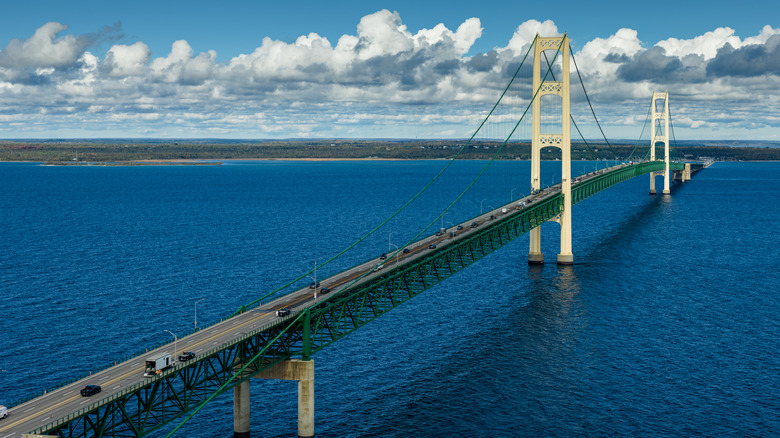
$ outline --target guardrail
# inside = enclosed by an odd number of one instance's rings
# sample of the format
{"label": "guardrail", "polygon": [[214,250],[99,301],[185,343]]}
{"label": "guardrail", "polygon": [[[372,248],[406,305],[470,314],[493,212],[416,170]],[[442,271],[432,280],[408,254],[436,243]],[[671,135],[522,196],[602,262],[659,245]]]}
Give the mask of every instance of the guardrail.
{"label": "guardrail", "polygon": [[260,333],[282,324],[291,319],[296,317],[301,311],[294,311],[289,315],[262,326],[240,337],[224,343],[211,349],[195,359],[186,363],[186,365],[181,364],[177,364],[156,376],[149,378],[145,381],[129,386],[122,390],[114,394],[64,417],[59,418],[36,429],[29,433],[36,434],[42,434],[85,415],[129,394],[137,391],[184,369],[192,367],[199,362],[206,360],[219,352],[244,341]]}

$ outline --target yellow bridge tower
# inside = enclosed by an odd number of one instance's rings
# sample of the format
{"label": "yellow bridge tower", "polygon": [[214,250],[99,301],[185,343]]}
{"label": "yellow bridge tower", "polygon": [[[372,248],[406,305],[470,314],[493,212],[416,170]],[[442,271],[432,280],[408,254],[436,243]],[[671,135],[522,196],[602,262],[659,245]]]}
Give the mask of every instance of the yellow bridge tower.
{"label": "yellow bridge tower", "polygon": [[670,195],[670,157],[669,138],[668,134],[669,130],[669,113],[668,92],[654,92],[651,104],[652,121],[653,131],[651,135],[650,156],[651,161],[656,161],[656,146],[660,143],[664,143],[665,165],[665,170],[657,172],[650,172],[650,194],[656,195],[655,182],[656,175],[664,175],[664,184],[663,195]]}
{"label": "yellow bridge tower", "polygon": [[[561,225],[560,252],[557,257],[557,263],[561,265],[573,264],[571,214],[571,151],[570,128],[569,40],[565,34],[561,37],[537,37],[534,47],[533,88],[535,94],[532,105],[531,187],[535,191],[541,190],[540,171],[540,160],[542,147],[559,147],[562,152],[561,160],[562,164],[561,191],[564,198],[564,208],[560,215],[553,219]],[[557,133],[541,133],[541,100],[543,95],[556,95],[561,97],[561,130]],[[561,81],[541,81],[541,55],[548,50],[560,51],[561,61]],[[543,264],[544,256],[541,252],[541,237],[540,226],[530,231],[530,249],[528,257],[528,264]]]}

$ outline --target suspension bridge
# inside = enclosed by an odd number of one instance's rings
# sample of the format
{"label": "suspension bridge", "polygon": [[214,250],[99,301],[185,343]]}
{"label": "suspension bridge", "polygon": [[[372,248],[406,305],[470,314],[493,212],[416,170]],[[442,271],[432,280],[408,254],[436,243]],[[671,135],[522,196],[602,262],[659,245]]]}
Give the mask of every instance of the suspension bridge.
{"label": "suspension bridge", "polygon": [[[574,263],[572,231],[572,206],[612,186],[641,175],[650,175],[649,193],[656,195],[656,177],[663,177],[662,195],[669,195],[672,182],[684,182],[709,163],[673,161],[673,132],[668,93],[654,92],[640,140],[629,155],[604,162],[604,167],[573,177],[571,173],[571,126],[580,134],[583,148],[614,150],[606,137],[598,145],[587,143],[570,110],[570,50],[568,37],[536,38],[497,101],[471,137],[425,186],[388,218],[326,261],[238,309],[231,317],[106,368],[77,380],[40,392],[11,404],[8,417],[0,422],[0,438],[31,436],[84,437],[138,437],[156,434],[175,435],[181,425],[191,420],[211,399],[232,390],[234,399],[234,436],[249,437],[249,387],[251,379],[281,379],[298,381],[298,436],[314,436],[314,354],[521,236],[529,235],[528,264],[544,264],[540,226],[549,220],[560,224],[560,249],[556,262],[562,266]],[[375,258],[317,278],[317,274],[381,230],[417,200],[429,195],[438,182],[448,185],[447,173],[466,148],[492,143],[495,153],[492,159],[475,163],[472,182],[448,199],[437,194],[439,212],[404,243]],[[470,212],[455,223],[444,224],[444,217],[461,204],[475,205],[473,189],[495,163],[512,157],[501,155],[509,144],[520,144],[530,136],[531,161],[529,191],[496,208],[492,206],[476,215]],[[560,151],[561,178],[548,186],[541,184],[541,153],[552,148]],[[173,362],[145,378],[149,358],[169,354]],[[86,384],[99,384],[103,391],[88,398],[79,393]],[[575,62],[575,70],[598,129],[602,133]],[[176,360],[184,351],[198,351],[196,358]],[[646,126],[650,126],[647,151],[642,154]],[[518,79],[530,70],[530,83]],[[656,148],[663,146],[663,156],[656,156]]]}

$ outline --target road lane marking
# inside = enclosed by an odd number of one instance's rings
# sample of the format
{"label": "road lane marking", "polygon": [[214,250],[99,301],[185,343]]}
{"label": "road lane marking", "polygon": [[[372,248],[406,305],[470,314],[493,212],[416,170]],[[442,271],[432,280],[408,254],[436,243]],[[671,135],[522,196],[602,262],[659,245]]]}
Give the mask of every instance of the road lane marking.
{"label": "road lane marking", "polygon": [[[31,415],[28,415],[11,424],[7,425],[6,427],[0,428],[0,431],[6,430],[19,424],[28,421],[32,421],[34,417],[38,415],[47,413],[57,408],[66,404],[74,401],[80,397],[80,394],[72,397],[68,398],[41,411]],[[139,368],[135,368],[125,374],[118,377],[113,380],[105,383],[109,385],[119,380],[126,378],[132,374],[138,372],[139,369],[143,371],[143,367]],[[46,420],[54,421],[53,418],[49,417]]]}

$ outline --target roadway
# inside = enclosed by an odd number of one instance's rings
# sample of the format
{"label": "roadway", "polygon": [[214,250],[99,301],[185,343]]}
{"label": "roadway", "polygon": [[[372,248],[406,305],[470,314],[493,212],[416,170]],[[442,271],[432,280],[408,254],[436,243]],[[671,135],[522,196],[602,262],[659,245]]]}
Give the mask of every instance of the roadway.
{"label": "roadway", "polygon": [[[121,363],[10,409],[7,418],[0,421],[0,438],[21,438],[22,435],[75,412],[147,379],[143,376],[146,358],[169,351],[176,365],[187,365],[177,361],[177,356],[186,350],[200,354],[240,337],[259,327],[273,322],[277,317],[275,311],[284,308],[290,308],[294,313],[315,303],[314,289],[306,287],[246,312],[129,360]],[[390,257],[389,252],[386,259],[376,258],[338,274],[320,281],[320,288],[327,287],[332,291],[327,294],[317,294],[316,302],[326,300],[342,289],[357,284],[354,280],[359,278],[358,282],[363,282],[382,274],[382,268],[391,268],[412,261],[434,250],[428,247],[434,243],[438,248],[467,236],[486,222],[516,213],[558,193],[561,185],[557,184],[471,219],[458,226],[451,227],[444,232],[429,236],[408,246],[409,252]],[[79,391],[89,384],[101,385],[101,393],[88,397],[82,397]],[[584,181],[605,171],[601,170],[573,178],[573,184]],[[477,227],[472,227],[471,223],[477,223]]]}

